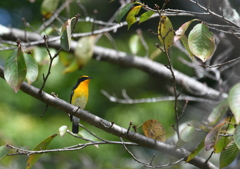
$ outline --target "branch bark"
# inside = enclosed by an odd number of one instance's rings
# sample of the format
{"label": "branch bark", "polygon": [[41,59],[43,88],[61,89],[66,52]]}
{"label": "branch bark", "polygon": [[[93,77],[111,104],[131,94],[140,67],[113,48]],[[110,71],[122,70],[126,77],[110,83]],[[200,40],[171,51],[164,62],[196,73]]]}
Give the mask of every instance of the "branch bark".
{"label": "branch bark", "polygon": [[[124,52],[118,51],[111,49],[98,46],[94,46],[94,54],[93,58],[97,59],[97,60],[110,62],[121,66],[125,66],[139,69],[149,74],[157,76],[159,78],[163,77],[172,81],[172,77],[171,73],[163,64],[156,62],[144,57],[130,55]],[[214,100],[218,100],[229,96],[225,93],[221,93],[215,89],[211,88],[200,82],[174,69],[173,70],[176,77],[176,81],[178,85],[183,85],[187,90],[200,96],[206,98]],[[19,39],[25,41],[24,31],[18,29],[12,28],[12,29],[5,27],[6,30],[2,32],[6,32],[1,35],[2,40],[14,40]],[[24,43],[23,41],[21,44],[24,48],[24,46],[40,45],[45,46],[44,41],[40,35],[36,33],[30,32],[26,32],[29,42]],[[59,39],[61,37],[50,37],[48,41],[48,46],[57,49],[61,48]],[[71,48],[70,52],[73,52],[77,45],[77,41],[72,41]],[[83,33],[82,36],[88,35],[88,33]]]}
{"label": "branch bark", "polygon": [[[64,112],[80,118],[85,121],[106,132],[110,133],[119,137],[121,137],[138,144],[141,146],[160,151],[173,156],[179,159],[187,157],[189,153],[187,150],[181,149],[181,150],[174,146],[151,139],[137,133],[130,131],[128,133],[127,129],[121,127],[108,121],[90,113],[90,112],[80,109],[59,98],[55,98],[54,96],[48,94],[43,91],[40,94],[39,89],[25,82],[21,85],[20,89],[27,94],[35,98],[48,105],[58,109]],[[196,157],[189,162],[189,163],[203,169],[217,169],[218,167],[209,162],[205,162],[207,160],[201,157]],[[2,66],[0,66],[0,77],[4,79],[4,70]]]}

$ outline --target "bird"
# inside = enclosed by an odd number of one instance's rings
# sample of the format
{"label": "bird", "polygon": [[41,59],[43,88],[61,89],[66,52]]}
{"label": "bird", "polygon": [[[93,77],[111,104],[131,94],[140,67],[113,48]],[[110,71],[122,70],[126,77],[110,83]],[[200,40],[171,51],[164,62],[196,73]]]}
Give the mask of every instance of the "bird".
{"label": "bird", "polygon": [[[83,75],[78,78],[77,82],[73,88],[72,91],[70,99],[70,103],[73,105],[77,106],[82,109],[85,109],[85,107],[88,101],[89,90],[88,87],[90,80],[94,77],[90,77],[86,75]],[[72,132],[76,134],[79,132],[79,125],[80,119],[74,116],[70,115],[70,119],[72,122]]]}

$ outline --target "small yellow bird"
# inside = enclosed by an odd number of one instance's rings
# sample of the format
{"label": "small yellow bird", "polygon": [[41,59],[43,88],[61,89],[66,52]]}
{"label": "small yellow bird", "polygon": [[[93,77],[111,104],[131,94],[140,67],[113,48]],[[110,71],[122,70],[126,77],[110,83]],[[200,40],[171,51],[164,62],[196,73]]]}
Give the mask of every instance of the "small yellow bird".
{"label": "small yellow bird", "polygon": [[[84,75],[80,77],[79,78],[77,82],[73,88],[72,91],[70,101],[71,104],[77,106],[82,109],[85,109],[85,107],[88,101],[88,96],[89,94],[88,87],[91,77]],[[70,118],[70,119],[72,122],[72,132],[77,134],[79,131],[79,125],[80,119],[76,117],[71,115]]]}

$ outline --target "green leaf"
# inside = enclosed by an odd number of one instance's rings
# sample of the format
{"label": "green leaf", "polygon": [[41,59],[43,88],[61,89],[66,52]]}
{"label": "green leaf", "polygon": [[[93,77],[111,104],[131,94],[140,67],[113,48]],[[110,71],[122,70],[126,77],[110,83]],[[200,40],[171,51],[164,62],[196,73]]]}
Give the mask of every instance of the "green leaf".
{"label": "green leaf", "polygon": [[35,81],[38,75],[38,67],[37,63],[33,57],[31,55],[24,53],[24,56],[23,54],[26,63],[27,71],[26,77],[28,84],[30,84]]}
{"label": "green leaf", "polygon": [[41,6],[41,12],[44,17],[48,18],[52,16],[52,14],[57,8],[59,1],[60,0],[44,0]]}
{"label": "green leaf", "polygon": [[136,6],[133,8],[131,10],[128,14],[126,18],[126,20],[128,24],[128,30],[131,26],[131,25],[135,23],[137,19],[136,20],[136,16],[139,12],[142,6],[141,5],[137,5],[139,6]]}
{"label": "green leaf", "polygon": [[226,122],[222,123],[221,123],[214,127],[206,136],[204,141],[205,147],[205,149],[208,151],[209,150],[215,145],[216,141],[217,139],[218,141],[218,135],[220,132],[222,128],[225,123]]}
{"label": "green leaf", "polygon": [[201,24],[197,24],[191,31],[189,35],[188,42],[190,49],[193,54],[204,62],[209,59],[212,55],[215,49],[215,42],[214,37],[212,32],[210,32],[206,24],[200,23]]}
{"label": "green leaf", "polygon": [[192,151],[188,156],[186,162],[188,162],[192,159],[203,149],[204,145],[204,141],[202,141],[195,150]]}
{"label": "green leaf", "polygon": [[218,153],[222,152],[225,148],[230,142],[230,141],[228,137],[220,137],[217,141],[214,146],[214,153]]}
{"label": "green leaf", "polygon": [[225,99],[221,101],[212,111],[209,115],[207,120],[207,124],[210,125],[214,125],[221,120],[221,119],[228,109],[228,99]]}
{"label": "green leaf", "polygon": [[121,21],[121,20],[131,8],[132,7],[134,3],[130,3],[126,5],[118,12],[117,16],[116,14],[116,19],[115,19],[119,24]]}
{"label": "green leaf", "polygon": [[5,145],[1,146],[0,147],[0,160],[1,160],[7,155],[10,150],[10,148]]}
{"label": "green leaf", "polygon": [[89,140],[94,141],[98,141],[98,139],[91,134],[85,130],[80,130],[78,134],[79,134],[83,137]]}
{"label": "green leaf", "polygon": [[187,35],[182,35],[181,40],[182,43],[189,55],[193,60],[194,58],[194,56],[191,51],[188,44],[188,40],[186,36]]}
{"label": "green leaf", "polygon": [[71,42],[71,21],[69,18],[67,22],[66,21],[62,28],[62,34],[60,38],[61,46],[65,51],[69,51],[70,50]]}
{"label": "green leaf", "polygon": [[[196,148],[201,142],[205,137],[206,136],[206,132],[202,131],[199,131],[199,127],[197,130],[195,127],[191,126],[188,126],[188,125],[184,127],[183,130],[181,130],[180,134],[181,138],[182,139],[177,142],[178,147],[183,147],[190,151],[192,151],[196,149]],[[193,123],[196,121],[193,121],[189,123]]]}
{"label": "green leaf", "polygon": [[238,156],[239,150],[237,146],[233,140],[231,143],[230,142],[224,151],[223,150],[220,156],[220,169],[227,166],[233,162],[236,158]]}
{"label": "green leaf", "polygon": [[[33,150],[36,151],[46,150],[51,141],[59,134],[55,134],[53,135],[49,137],[48,137],[38,144]],[[26,169],[30,169],[39,159],[42,154],[31,154],[28,158],[27,165]]]}
{"label": "green leaf", "polygon": [[42,36],[46,35],[44,36],[48,35],[48,36],[55,32],[56,32],[56,28],[54,27],[47,27],[41,32],[41,36]]}
{"label": "green leaf", "polygon": [[10,56],[7,60],[4,69],[4,76],[7,82],[14,90],[17,93],[26,76],[27,70],[26,64],[24,59],[23,52],[20,45],[19,44],[18,48],[13,51]]}
{"label": "green leaf", "polygon": [[155,12],[153,11],[149,11],[145,12],[141,15],[139,20],[139,24],[149,19]]}
{"label": "green leaf", "polygon": [[[84,138],[92,141],[93,142],[99,140],[91,134],[85,130],[81,130],[78,134],[79,134]],[[99,148],[98,144],[94,144],[95,147],[98,148]]]}
{"label": "green leaf", "polygon": [[170,20],[167,16],[161,16],[158,27],[158,39],[159,39],[161,43],[164,47],[166,51],[167,53],[168,51],[168,50],[172,44],[173,42],[174,36],[174,32],[172,24]]}
{"label": "green leaf", "polygon": [[74,23],[76,20],[76,18],[74,17],[72,18],[67,20],[62,27],[61,33],[62,33],[61,37],[60,38],[61,46],[65,51],[69,51],[71,46],[71,36],[73,29]]}
{"label": "green leaf", "polygon": [[131,36],[129,41],[129,45],[131,53],[134,55],[139,51],[140,47],[140,39],[138,35],[135,34]]}
{"label": "green leaf", "polygon": [[[48,53],[46,49],[47,48],[37,47],[36,48],[35,47],[33,51],[34,55],[34,58],[36,62],[40,65],[49,65],[50,61],[50,58]],[[49,50],[52,56],[57,52],[55,49],[51,48],[49,48]],[[56,57],[53,62],[52,65],[53,66],[54,66],[58,63],[59,59],[59,57]]]}
{"label": "green leaf", "polygon": [[66,67],[63,72],[63,74],[65,74],[73,72],[79,69],[78,62],[77,63],[77,59],[75,56],[74,60],[71,61],[70,65],[66,66]]}
{"label": "green leaf", "polygon": [[75,58],[75,56],[73,54],[64,52],[61,52],[59,55],[59,61],[66,67],[70,65]]}
{"label": "green leaf", "polygon": [[239,124],[240,122],[240,105],[239,107],[240,103],[240,83],[238,83],[234,86],[233,86],[229,93],[229,99],[228,97],[229,105],[229,106],[235,118],[237,124]]}
{"label": "green leaf", "polygon": [[195,19],[191,20],[187,22],[186,22],[182,25],[181,26],[178,30],[175,31],[175,35],[176,34],[174,38],[174,41],[176,41],[182,38],[182,37],[185,33],[189,26],[193,21],[197,21],[199,19]]}
{"label": "green leaf", "polygon": [[239,125],[235,128],[234,135],[234,140],[239,150],[240,148],[240,126]]}
{"label": "green leaf", "polygon": [[81,68],[89,62],[92,57],[93,53],[93,49],[95,41],[96,36],[92,35],[93,36],[83,37],[79,40],[75,49],[74,54],[75,55],[77,59],[78,67]]}

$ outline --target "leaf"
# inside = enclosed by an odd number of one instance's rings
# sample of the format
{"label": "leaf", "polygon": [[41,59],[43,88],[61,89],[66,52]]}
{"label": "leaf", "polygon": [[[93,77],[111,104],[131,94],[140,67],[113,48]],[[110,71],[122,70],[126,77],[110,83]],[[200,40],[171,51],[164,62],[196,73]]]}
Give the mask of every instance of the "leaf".
{"label": "leaf", "polygon": [[203,23],[199,23],[201,24],[198,24],[190,31],[188,41],[189,47],[191,51],[193,54],[204,62],[209,59],[212,55],[215,49],[215,42],[214,38],[213,33],[209,31],[208,26]]}
{"label": "leaf", "polygon": [[71,36],[73,29],[72,31],[74,24],[75,20],[76,22],[76,17],[72,17],[74,18],[68,19],[68,21],[66,21],[62,27],[61,33],[62,33],[61,37],[60,38],[61,46],[65,51],[69,51],[71,46]]}
{"label": "leaf", "polygon": [[13,51],[7,60],[4,69],[4,76],[7,82],[14,90],[17,93],[21,85],[25,79],[27,71],[27,67],[24,59],[23,52],[20,45],[19,44],[18,48]]}
{"label": "leaf", "polygon": [[228,99],[225,99],[221,101],[212,111],[209,115],[207,120],[207,124],[210,125],[214,125],[221,119],[228,109]]}
{"label": "leaf", "polygon": [[[41,47],[36,47],[36,49],[35,47],[33,51],[34,55],[34,58],[36,62],[40,65],[49,65],[50,61],[50,58],[48,53],[46,49]],[[58,63],[59,59],[59,57],[56,57],[53,62],[52,65],[53,67]],[[49,48],[49,50],[52,56],[53,55],[57,52],[55,49],[51,48]]]}
{"label": "leaf", "polygon": [[195,150],[192,151],[188,156],[186,162],[189,162],[191,160],[203,149],[204,145],[204,141],[202,141]]}
{"label": "leaf", "polygon": [[237,84],[233,86],[229,93],[229,99],[228,97],[229,106],[235,118],[237,124],[239,124],[240,122],[240,105],[239,107],[240,103],[240,83],[237,83]]}
{"label": "leaf", "polygon": [[150,55],[149,58],[150,60],[154,60],[159,56],[161,56],[159,55],[163,52],[162,51],[156,48]]}
{"label": "leaf", "polygon": [[47,18],[51,17],[53,12],[56,10],[59,2],[59,0],[44,0],[42,3],[41,8],[41,12],[44,17]]}
{"label": "leaf", "polygon": [[77,58],[73,59],[75,60],[72,60],[71,64],[66,67],[63,72],[63,74],[65,74],[73,72],[79,69],[79,67],[77,62]]}
{"label": "leaf", "polygon": [[[98,141],[98,138],[97,138],[85,130],[83,130],[79,131],[78,135],[79,134],[84,138],[90,140],[92,141],[90,142]],[[99,145],[98,144],[94,144],[95,147],[98,148],[99,148]]]}
{"label": "leaf", "polygon": [[172,45],[174,36],[174,32],[172,24],[170,20],[167,16],[161,16],[161,18],[159,22],[158,29],[158,38],[166,51],[167,52],[171,45]]}
{"label": "leaf", "polygon": [[133,7],[128,14],[126,18],[127,24],[128,22],[128,30],[131,26],[131,25],[135,23],[137,19],[136,20],[136,16],[139,12],[142,6],[140,5]]}
{"label": "leaf", "polygon": [[[51,141],[59,134],[55,134],[53,135],[49,137],[48,137],[38,144],[33,150],[36,151],[46,150]],[[26,169],[30,169],[38,160],[42,154],[31,154],[28,158],[27,165]]]}
{"label": "leaf", "polygon": [[165,142],[166,138],[165,131],[161,123],[156,120],[152,119],[153,120],[148,120],[144,122],[143,127],[142,125],[143,132],[147,138],[148,137],[159,141]]}
{"label": "leaf", "polygon": [[63,127],[62,125],[59,129],[59,133],[62,138],[66,133],[68,128],[65,124]]}
{"label": "leaf", "polygon": [[116,19],[115,19],[119,24],[121,21],[121,20],[131,8],[132,7],[134,3],[130,3],[126,5],[118,12],[117,16],[116,14]]}
{"label": "leaf", "polygon": [[0,147],[0,160],[1,160],[7,155],[10,150],[10,148],[5,145],[1,146]]}
{"label": "leaf", "polygon": [[43,35],[48,36],[56,32],[56,28],[54,27],[49,27],[45,28],[41,33],[41,36],[45,36]]}
{"label": "leaf", "polygon": [[[84,130],[80,130],[78,134],[79,134],[83,137],[89,140],[94,141],[98,141],[98,138],[97,138],[88,132],[89,131]],[[94,134],[95,134],[95,133],[94,132]]]}
{"label": "leaf", "polygon": [[74,54],[75,55],[77,59],[78,67],[81,68],[89,62],[92,57],[93,53],[93,49],[95,41],[96,36],[92,35],[93,36],[83,37],[79,40],[75,49]]}
{"label": "leaf", "polygon": [[134,55],[139,51],[140,47],[140,39],[138,35],[135,34],[131,36],[129,41],[129,45],[131,53]]}
{"label": "leaf", "polygon": [[28,84],[30,84],[35,81],[38,75],[38,67],[37,63],[34,58],[30,55],[25,53],[24,56],[23,54],[26,63],[27,71],[26,77]]}
{"label": "leaf", "polygon": [[194,56],[191,51],[188,44],[188,40],[186,36],[187,35],[183,35],[181,38],[181,41],[186,50],[191,58],[192,59],[194,59]]}
{"label": "leaf", "polygon": [[235,128],[234,135],[234,140],[239,150],[240,148],[240,126],[239,125]]}
{"label": "leaf", "polygon": [[189,26],[193,21],[197,21],[199,19],[194,19],[192,20],[191,20],[187,22],[186,22],[182,25],[181,26],[178,30],[175,31],[176,36],[175,34],[174,38],[174,42],[182,38],[182,37],[185,33]]}
{"label": "leaf", "polygon": [[74,59],[76,59],[74,55],[70,53],[66,52],[62,52],[60,53],[59,54],[59,59],[62,64],[66,67],[70,65]]}
{"label": "leaf", "polygon": [[215,144],[217,139],[218,139],[218,135],[222,128],[225,123],[226,122],[222,123],[221,123],[217,125],[206,135],[205,140],[204,142],[206,151],[210,150]]}
{"label": "leaf", "polygon": [[70,50],[71,42],[71,21],[69,18],[67,22],[66,21],[62,28],[62,34],[60,38],[61,43],[61,47],[66,51],[69,51]]}
{"label": "leaf", "polygon": [[141,15],[139,20],[139,24],[146,21],[147,20],[156,12],[152,11],[148,11],[146,12],[145,12]]}
{"label": "leaf", "polygon": [[[180,135],[181,139],[179,141],[178,139],[177,146],[179,147],[183,147],[188,150],[191,151],[195,150],[197,147],[205,137],[206,136],[206,132],[202,131],[197,127],[192,126],[192,124],[191,125],[191,126],[188,124],[181,130]],[[196,123],[196,121],[192,121],[188,123],[190,123]],[[197,124],[198,126],[200,125],[198,124]]]}
{"label": "leaf", "polygon": [[221,153],[220,158],[220,168],[226,167],[227,166],[233,162],[236,158],[238,156],[239,150],[236,145],[234,141],[230,142],[232,143],[229,143],[225,150]]}
{"label": "leaf", "polygon": [[220,137],[216,142],[213,148],[214,148],[214,153],[218,153],[222,152],[225,148],[230,142],[229,138],[227,137]]}

